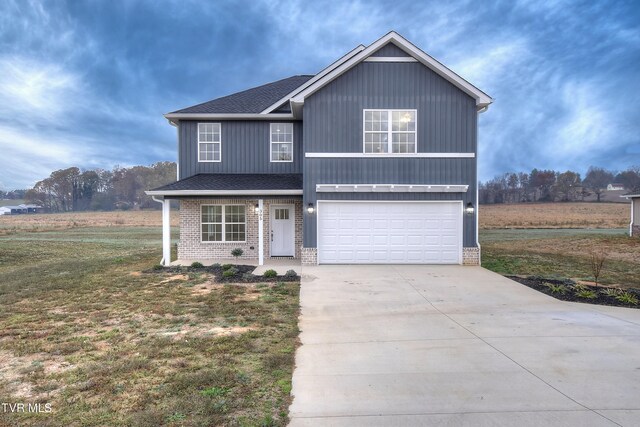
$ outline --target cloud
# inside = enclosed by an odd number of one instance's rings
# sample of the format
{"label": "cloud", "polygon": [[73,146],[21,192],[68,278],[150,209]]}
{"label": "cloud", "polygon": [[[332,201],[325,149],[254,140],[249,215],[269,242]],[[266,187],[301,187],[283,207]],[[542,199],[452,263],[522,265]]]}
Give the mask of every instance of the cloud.
{"label": "cloud", "polygon": [[10,154],[0,158],[0,179],[7,187],[23,187],[46,176],[54,169],[75,165],[83,167],[141,164],[175,159],[176,132],[162,117],[163,113],[291,75],[318,71],[355,46],[370,43],[393,28],[495,98],[495,104],[479,118],[479,172],[482,180],[506,171],[546,168],[585,170],[591,164],[617,169],[640,163],[640,111],[634,107],[640,87],[640,75],[636,72],[640,59],[640,6],[631,3],[551,1],[524,1],[483,4],[467,0],[445,2],[385,1],[316,2],[259,0],[247,3],[227,2],[169,1],[159,5],[155,1],[59,2],[7,0],[0,3],[0,149]]}
{"label": "cloud", "polygon": [[1,117],[14,116],[28,116],[30,120],[44,121],[53,123],[66,113],[72,106],[68,101],[78,97],[78,89],[80,82],[76,74],[68,72],[57,65],[44,63],[33,59],[21,57],[6,57],[0,59],[0,101],[0,113]]}

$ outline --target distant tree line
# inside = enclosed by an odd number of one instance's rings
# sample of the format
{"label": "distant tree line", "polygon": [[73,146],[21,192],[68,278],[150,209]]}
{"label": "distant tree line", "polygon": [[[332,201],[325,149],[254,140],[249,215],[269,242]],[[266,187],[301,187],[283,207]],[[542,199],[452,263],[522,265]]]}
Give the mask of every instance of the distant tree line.
{"label": "distant tree line", "polygon": [[561,172],[550,170],[543,170],[533,169],[530,173],[522,172],[511,172],[499,175],[488,181],[479,183],[479,203],[488,204],[501,203],[536,202],[582,201],[594,195],[597,202],[601,202],[601,196],[609,184],[615,183],[623,185],[626,190],[631,192],[640,191],[640,166],[635,166],[621,172],[616,172],[593,166],[588,169],[586,176],[582,179],[579,173],[571,171]]}
{"label": "distant tree line", "polygon": [[158,208],[159,204],[154,202],[144,191],[167,184],[176,180],[176,164],[172,162],[159,162],[149,166],[115,167],[111,170],[98,169],[88,170],[82,170],[76,167],[72,167],[55,171],[47,178],[37,182],[33,188],[26,191],[23,195],[27,202],[39,205],[51,212],[59,212],[97,210],[102,210],[106,211],[118,209],[122,210],[148,208]]}
{"label": "distant tree line", "polygon": [[0,199],[4,199],[17,200],[24,199],[27,191],[26,189],[15,189],[17,190],[6,191],[0,190]]}

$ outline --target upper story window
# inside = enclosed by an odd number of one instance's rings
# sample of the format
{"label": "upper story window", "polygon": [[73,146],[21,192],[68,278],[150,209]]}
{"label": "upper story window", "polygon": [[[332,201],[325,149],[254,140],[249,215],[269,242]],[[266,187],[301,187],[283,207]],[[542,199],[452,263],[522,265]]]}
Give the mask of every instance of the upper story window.
{"label": "upper story window", "polygon": [[382,154],[387,153],[416,153],[416,110],[364,110],[364,153]]}
{"label": "upper story window", "polygon": [[221,123],[198,123],[198,162],[221,162]]}
{"label": "upper story window", "polygon": [[271,123],[270,128],[270,144],[271,162],[293,162],[293,123]]}

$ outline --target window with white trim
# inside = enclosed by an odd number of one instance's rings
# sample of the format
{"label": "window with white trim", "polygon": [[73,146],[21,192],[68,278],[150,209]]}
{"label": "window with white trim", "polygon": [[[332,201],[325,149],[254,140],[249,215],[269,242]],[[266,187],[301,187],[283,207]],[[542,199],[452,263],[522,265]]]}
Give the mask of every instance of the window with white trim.
{"label": "window with white trim", "polygon": [[270,142],[271,162],[293,162],[293,123],[270,123]]}
{"label": "window with white trim", "polygon": [[246,241],[246,226],[245,205],[201,205],[201,238],[202,242],[242,242]]}
{"label": "window with white trim", "polygon": [[198,123],[198,162],[221,162],[221,123]]}
{"label": "window with white trim", "polygon": [[376,154],[393,153],[416,153],[416,110],[364,110],[364,153]]}

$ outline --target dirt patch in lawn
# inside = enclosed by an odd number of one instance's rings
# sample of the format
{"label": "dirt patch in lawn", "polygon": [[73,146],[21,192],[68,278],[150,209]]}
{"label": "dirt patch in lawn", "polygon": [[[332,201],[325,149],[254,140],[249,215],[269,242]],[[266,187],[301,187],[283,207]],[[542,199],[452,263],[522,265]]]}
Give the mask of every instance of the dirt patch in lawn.
{"label": "dirt patch in lawn", "polygon": [[44,388],[42,383],[44,378],[49,377],[55,377],[73,368],[73,365],[65,361],[63,357],[40,353],[18,356],[11,352],[4,350],[0,350],[0,380],[11,393],[15,397],[20,398],[39,399],[50,395],[55,392],[60,392],[58,384],[54,381],[48,381]]}
{"label": "dirt patch in lawn", "polygon": [[255,326],[237,326],[223,327],[219,326],[211,327],[197,327],[185,325],[178,331],[170,331],[158,332],[157,335],[161,336],[170,337],[175,340],[186,339],[190,337],[211,337],[232,336],[241,334],[259,329]]}

